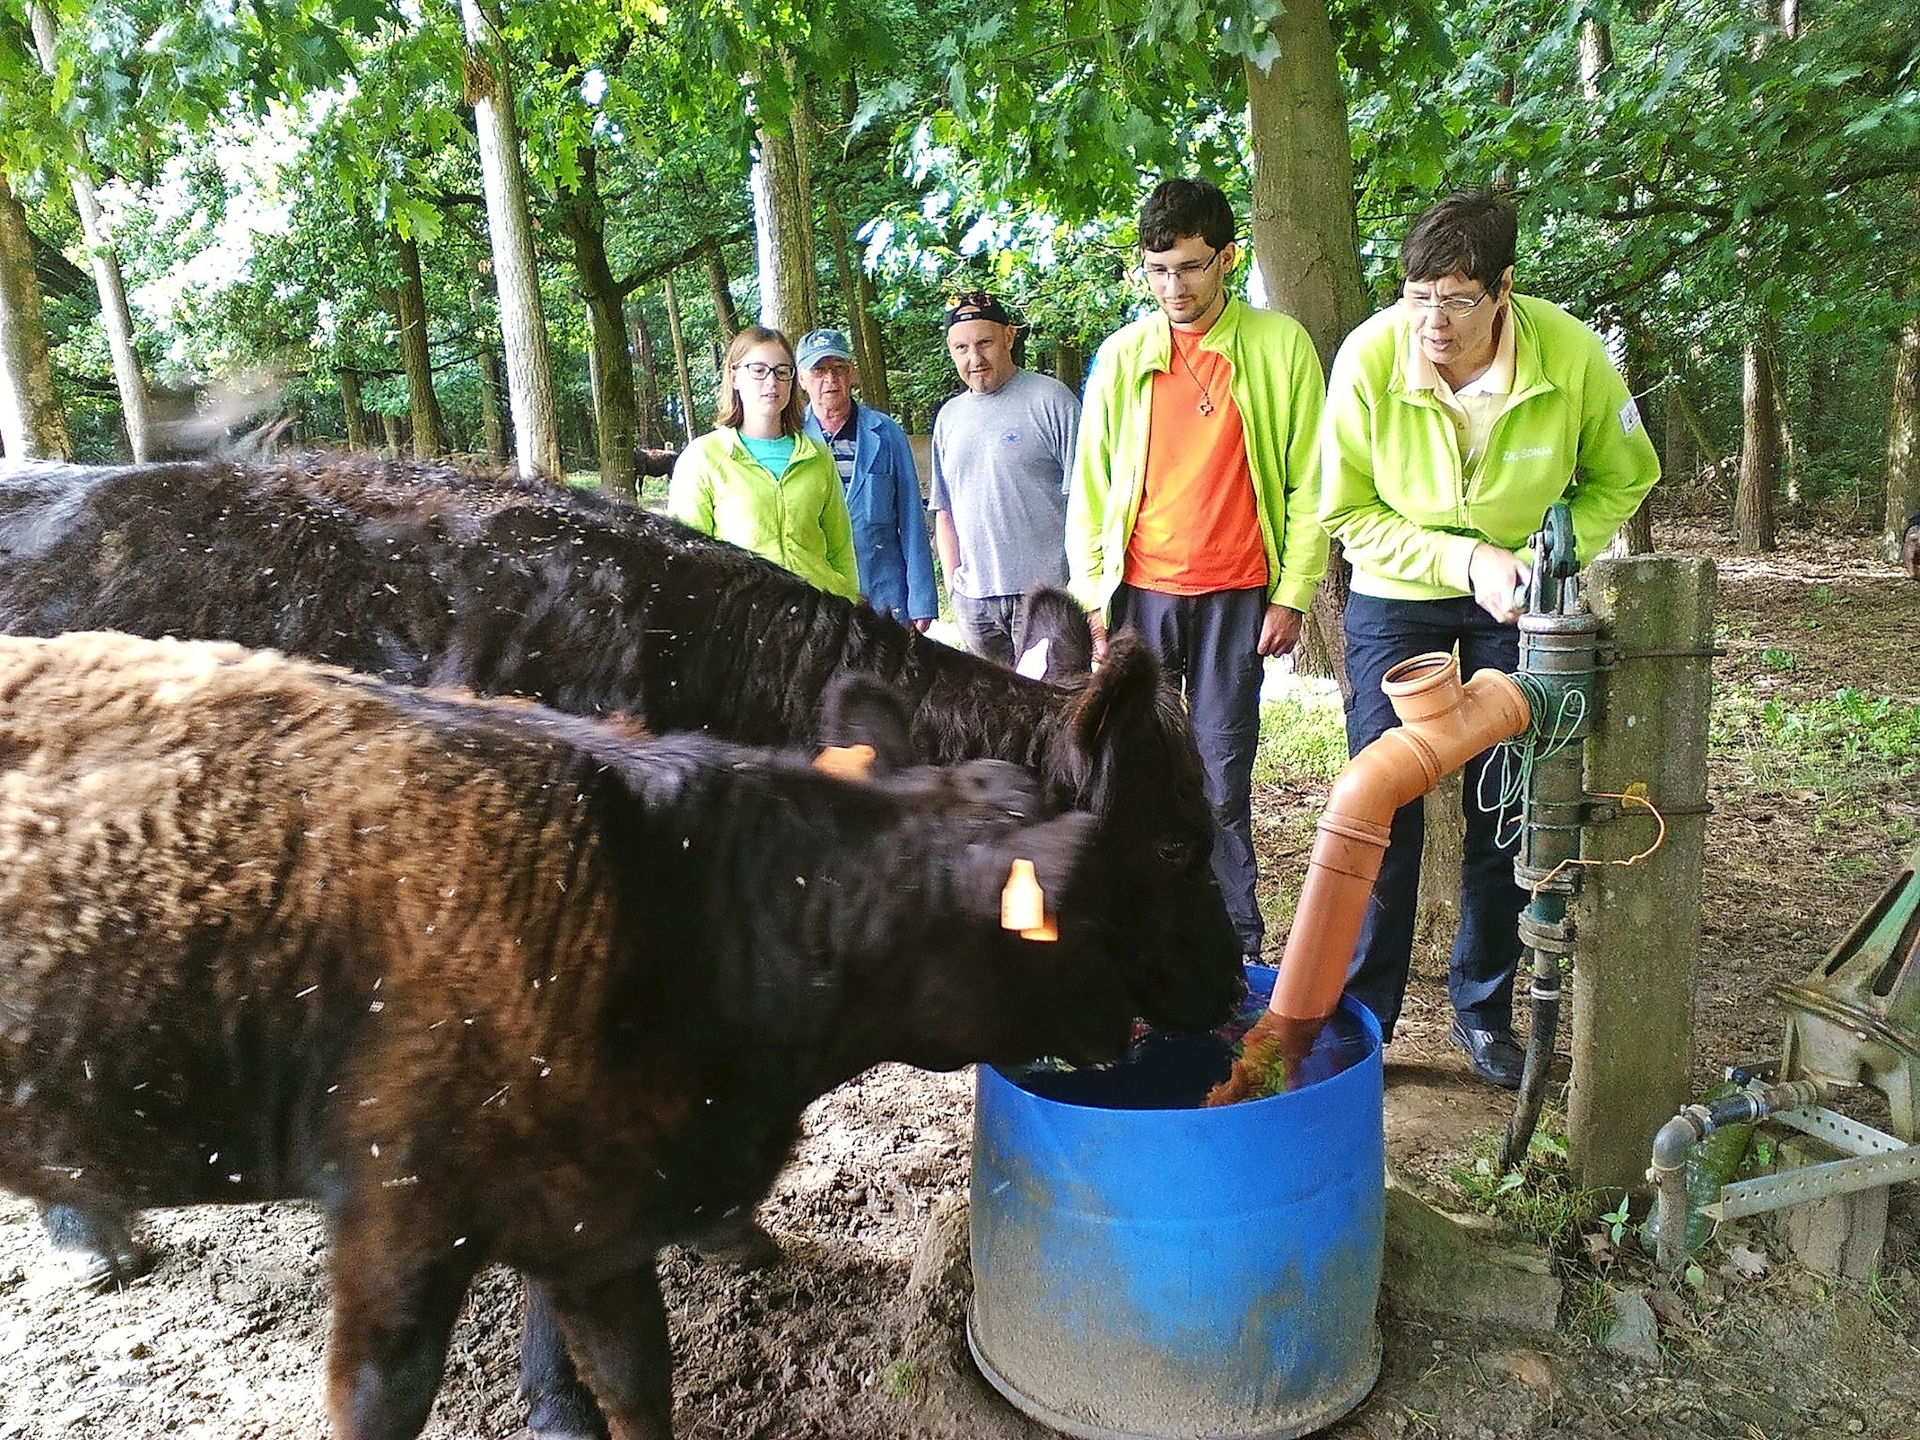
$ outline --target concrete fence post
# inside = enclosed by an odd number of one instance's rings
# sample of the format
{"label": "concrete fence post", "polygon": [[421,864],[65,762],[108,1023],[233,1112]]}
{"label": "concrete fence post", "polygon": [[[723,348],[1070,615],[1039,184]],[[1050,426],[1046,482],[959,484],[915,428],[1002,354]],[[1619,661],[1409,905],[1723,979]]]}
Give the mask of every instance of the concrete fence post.
{"label": "concrete fence post", "polygon": [[[1598,559],[1590,571],[1588,599],[1617,658],[1598,678],[1594,729],[1586,750],[1588,794],[1623,794],[1637,781],[1666,821],[1666,837],[1656,853],[1634,866],[1588,866],[1575,905],[1573,1064],[1568,1126],[1572,1171],[1580,1185],[1611,1190],[1641,1190],[1654,1134],[1690,1097],[1695,1054],[1693,1025],[1707,800],[1706,765],[1716,573],[1711,559],[1697,557],[1642,556]],[[1584,856],[1590,860],[1624,860],[1651,846],[1659,828],[1645,811],[1613,801],[1597,801],[1596,821],[1584,831]]]}

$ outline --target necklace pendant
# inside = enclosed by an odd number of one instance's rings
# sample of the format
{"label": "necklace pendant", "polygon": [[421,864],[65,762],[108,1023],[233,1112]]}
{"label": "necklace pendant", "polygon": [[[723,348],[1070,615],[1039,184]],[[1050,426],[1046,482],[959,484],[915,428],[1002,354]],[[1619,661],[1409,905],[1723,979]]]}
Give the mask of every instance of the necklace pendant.
{"label": "necklace pendant", "polygon": [[1205,416],[1209,416],[1214,412],[1214,407],[1209,399],[1202,398],[1198,404],[1197,408],[1200,415]]}

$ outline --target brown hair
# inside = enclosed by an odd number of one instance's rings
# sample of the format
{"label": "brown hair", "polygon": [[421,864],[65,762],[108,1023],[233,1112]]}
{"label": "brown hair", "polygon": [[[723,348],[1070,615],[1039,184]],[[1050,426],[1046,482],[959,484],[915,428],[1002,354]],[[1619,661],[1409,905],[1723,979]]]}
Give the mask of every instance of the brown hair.
{"label": "brown hair", "polygon": [[1478,281],[1490,292],[1498,285],[1506,270],[1516,262],[1517,218],[1512,204],[1489,189],[1459,191],[1427,207],[1412,225],[1401,249],[1401,268],[1405,282],[1432,281],[1457,273]]}
{"label": "brown hair", "polygon": [[[789,365],[795,365],[794,347],[782,332],[755,324],[745,327],[737,333],[727,349],[720,376],[722,393],[716,411],[716,426],[738,429],[744,416],[737,387],[733,379],[734,367],[741,362],[749,351],[768,341],[777,343],[784,351]],[[801,430],[802,400],[797,375],[789,381],[789,398],[781,414],[781,434],[795,435]]]}

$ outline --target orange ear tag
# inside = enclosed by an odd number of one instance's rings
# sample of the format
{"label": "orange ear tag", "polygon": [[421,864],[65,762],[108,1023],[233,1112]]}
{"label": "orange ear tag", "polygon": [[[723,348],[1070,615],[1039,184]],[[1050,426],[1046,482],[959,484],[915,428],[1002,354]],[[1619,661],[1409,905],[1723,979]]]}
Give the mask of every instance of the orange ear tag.
{"label": "orange ear tag", "polygon": [[1004,929],[1018,932],[1023,939],[1051,942],[1058,939],[1057,925],[1045,914],[1045,898],[1031,859],[1015,858],[1012,863],[1001,897],[1001,924]]}
{"label": "orange ear tag", "polygon": [[825,747],[813,761],[814,768],[835,778],[853,781],[866,781],[877,755],[874,747],[865,743],[848,746]]}

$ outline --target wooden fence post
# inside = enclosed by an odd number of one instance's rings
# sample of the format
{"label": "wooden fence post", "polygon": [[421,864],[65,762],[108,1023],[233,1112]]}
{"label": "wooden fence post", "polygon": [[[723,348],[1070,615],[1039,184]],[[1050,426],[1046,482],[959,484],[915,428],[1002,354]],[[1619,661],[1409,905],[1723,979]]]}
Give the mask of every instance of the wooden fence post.
{"label": "wooden fence post", "polygon": [[[1618,659],[1599,676],[1594,732],[1587,743],[1586,785],[1590,795],[1621,794],[1638,781],[1666,821],[1666,837],[1657,852],[1634,866],[1588,866],[1576,902],[1572,1080],[1568,1121],[1570,1164],[1580,1185],[1610,1190],[1642,1190],[1654,1133],[1689,1099],[1695,1055],[1693,1026],[1706,813],[1706,760],[1714,618],[1715,570],[1711,560],[1698,557],[1637,556],[1596,560],[1590,573],[1588,598]],[[1644,809],[1602,800],[1618,817],[1586,828],[1584,854],[1591,860],[1625,860],[1651,846],[1659,827]]]}

